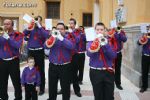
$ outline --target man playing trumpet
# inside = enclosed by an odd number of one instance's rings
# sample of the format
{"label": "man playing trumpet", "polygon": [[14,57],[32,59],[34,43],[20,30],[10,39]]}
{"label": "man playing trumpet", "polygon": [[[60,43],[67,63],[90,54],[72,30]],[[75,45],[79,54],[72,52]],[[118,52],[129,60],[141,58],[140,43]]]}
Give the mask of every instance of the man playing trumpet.
{"label": "man playing trumpet", "polygon": [[123,42],[124,44],[127,40],[127,38],[125,32],[120,28],[122,27],[117,27],[116,29],[114,28],[109,31],[108,34],[110,41],[111,45],[113,45],[114,49],[114,51],[115,49],[117,53],[117,57],[116,57],[114,65],[115,69],[115,79],[116,87],[121,90],[123,90],[122,86],[121,85],[121,68],[122,56],[122,52],[121,51],[123,47]]}
{"label": "man playing trumpet", "polygon": [[45,90],[45,71],[44,56],[45,58],[44,54],[44,51],[43,46],[45,45],[43,45],[46,40],[46,38],[48,38],[49,33],[43,28],[41,23],[42,21],[42,17],[40,16],[36,16],[38,17],[34,17],[36,18],[32,20],[27,29],[24,30],[25,40],[28,41],[27,46],[28,51],[28,55],[34,57],[35,61],[35,66],[38,67],[41,77],[41,82],[39,95],[40,95],[44,94]]}
{"label": "man playing trumpet", "polygon": [[19,32],[14,31],[13,29],[13,25],[14,25],[12,20],[7,19],[5,20],[4,21],[4,27],[1,27],[0,38],[0,98],[3,100],[8,100],[8,95],[7,90],[8,86],[8,82],[9,74],[12,81],[15,91],[15,99],[13,100],[22,100],[22,94],[20,80],[20,72],[19,57],[20,53],[19,51],[23,42],[23,34]]}
{"label": "man playing trumpet", "polygon": [[49,62],[50,60],[49,69],[49,99],[47,100],[56,100],[57,96],[57,89],[58,79],[60,79],[60,83],[62,91],[62,100],[70,100],[70,94],[71,74],[71,66],[72,54],[72,50],[73,50],[75,46],[74,43],[74,39],[72,35],[70,34],[66,34],[65,29],[65,25],[62,23],[58,23],[56,26],[57,31],[52,32],[52,34],[51,36],[45,43],[46,48],[49,48],[51,52],[49,55]]}
{"label": "man playing trumpet", "polygon": [[148,86],[148,75],[150,64],[150,30],[149,33],[145,34],[141,37],[139,38],[138,43],[140,46],[141,44],[143,49],[142,50],[142,62],[141,60],[142,68],[142,86],[140,90],[141,93],[145,92],[147,90]]}
{"label": "man playing trumpet", "polygon": [[90,64],[89,62],[90,68],[90,78],[92,85],[95,99],[93,100],[114,100],[114,73],[113,64],[113,60],[116,56],[116,54],[115,50],[112,49],[112,47],[109,42],[108,38],[104,36],[105,30],[105,25],[102,23],[100,22],[95,25],[95,31],[97,35],[97,38],[93,41],[89,41],[87,45],[87,56],[91,57],[90,58]]}

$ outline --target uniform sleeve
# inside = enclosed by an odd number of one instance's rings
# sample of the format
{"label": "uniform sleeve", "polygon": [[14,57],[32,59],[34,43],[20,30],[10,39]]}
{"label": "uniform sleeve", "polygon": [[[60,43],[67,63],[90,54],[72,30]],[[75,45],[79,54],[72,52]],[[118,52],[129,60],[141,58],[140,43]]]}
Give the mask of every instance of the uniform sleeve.
{"label": "uniform sleeve", "polygon": [[41,82],[41,77],[39,71],[37,71],[36,76],[36,86],[40,86]]}
{"label": "uniform sleeve", "polygon": [[101,48],[106,56],[111,59],[114,59],[116,56],[116,51],[112,49],[112,47],[108,44],[106,45],[101,47]]}
{"label": "uniform sleeve", "polygon": [[124,32],[123,31],[121,32],[118,34],[119,33],[115,33],[115,37],[118,41],[119,40],[123,42],[126,42],[127,40],[127,38]]}
{"label": "uniform sleeve", "polygon": [[86,37],[85,34],[80,35],[82,36],[83,41],[86,41]]}
{"label": "uniform sleeve", "polygon": [[1,35],[0,37],[0,44],[1,46],[2,42],[3,37]]}
{"label": "uniform sleeve", "polygon": [[77,44],[78,43],[80,42],[81,35],[80,31],[79,33],[77,32],[73,32],[73,35]]}
{"label": "uniform sleeve", "polygon": [[47,31],[42,27],[40,29],[43,37],[46,39],[49,37],[49,32]]}
{"label": "uniform sleeve", "polygon": [[71,50],[75,48],[75,43],[74,45],[73,40],[70,40],[66,38],[64,38],[64,40],[62,42],[65,47]]}
{"label": "uniform sleeve", "polygon": [[94,56],[97,52],[90,52],[89,50],[92,43],[92,41],[90,41],[89,43],[88,41],[86,48],[87,52],[87,56],[90,57]]}
{"label": "uniform sleeve", "polygon": [[19,34],[18,36],[13,39],[12,38],[8,39],[8,43],[11,44],[9,45],[17,49],[19,49],[23,43],[23,34]]}
{"label": "uniform sleeve", "polygon": [[26,75],[26,69],[25,67],[22,73],[21,80],[21,84],[24,85],[25,85],[26,81],[25,79]]}

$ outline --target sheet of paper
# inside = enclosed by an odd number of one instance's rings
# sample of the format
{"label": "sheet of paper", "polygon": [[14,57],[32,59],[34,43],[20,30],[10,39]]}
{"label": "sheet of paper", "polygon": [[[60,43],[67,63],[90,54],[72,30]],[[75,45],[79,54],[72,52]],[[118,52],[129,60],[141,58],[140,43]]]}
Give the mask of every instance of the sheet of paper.
{"label": "sheet of paper", "polygon": [[52,19],[45,19],[45,26],[46,30],[52,30]]}
{"label": "sheet of paper", "polygon": [[111,28],[116,28],[117,26],[117,24],[116,20],[112,20],[110,23]]}
{"label": "sheet of paper", "polygon": [[23,17],[24,20],[28,23],[30,23],[31,22],[33,18],[27,14],[26,13]]}
{"label": "sheet of paper", "polygon": [[147,24],[141,24],[141,28],[140,26],[141,30],[141,33],[147,33],[148,32],[147,28]]}
{"label": "sheet of paper", "polygon": [[89,28],[85,29],[86,40],[89,41],[93,41],[96,37],[95,29],[92,27],[93,28]]}

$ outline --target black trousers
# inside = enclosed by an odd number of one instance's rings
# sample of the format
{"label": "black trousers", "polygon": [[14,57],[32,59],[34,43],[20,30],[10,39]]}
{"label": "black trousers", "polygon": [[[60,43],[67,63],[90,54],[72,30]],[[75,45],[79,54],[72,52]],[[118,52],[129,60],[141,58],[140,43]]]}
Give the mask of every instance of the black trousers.
{"label": "black trousers", "polygon": [[81,53],[80,55],[79,53],[78,64],[79,69],[78,67],[79,70],[79,73],[78,74],[79,80],[77,81],[83,81],[84,68],[85,58],[85,53]]}
{"label": "black trousers", "polygon": [[115,61],[115,81],[116,85],[121,85],[121,69],[122,57],[122,53],[120,52],[121,53],[117,53],[117,57]]}
{"label": "black trousers", "polygon": [[44,50],[43,49],[41,50],[36,50],[32,51],[34,50],[29,50],[28,53],[28,55],[34,57],[35,61],[35,66],[38,66],[41,78],[41,80],[40,91],[44,91],[45,89],[45,65],[44,61],[45,55],[44,54]]}
{"label": "black trousers", "polygon": [[150,65],[150,56],[148,56],[142,55],[142,88],[147,89],[148,87],[148,76]]}
{"label": "black trousers", "polygon": [[70,92],[71,76],[71,64],[61,65],[55,65],[51,63],[49,65],[49,100],[56,100],[57,98],[57,92],[58,80],[59,78],[61,86],[62,92],[62,100],[70,100]]}
{"label": "black trousers", "polygon": [[108,72],[109,71],[100,70],[102,71],[98,70],[90,69],[90,78],[92,85],[94,94],[95,100],[114,100],[114,73]]}
{"label": "black trousers", "polygon": [[2,98],[2,100],[8,100],[8,92],[7,94],[8,90],[7,92],[8,84],[8,82],[9,74],[12,81],[13,87],[14,85],[15,93],[15,99],[13,100],[22,100],[22,93],[20,79],[20,69],[19,62],[19,58],[14,59],[9,61],[0,60],[0,98]]}
{"label": "black trousers", "polygon": [[72,72],[71,70],[72,74],[72,81],[75,94],[76,93],[80,92],[80,88],[79,84],[78,80],[79,82],[78,73],[78,67],[79,69],[78,64],[79,60],[78,57],[79,59],[79,54],[75,54],[74,56],[73,54],[72,60],[72,64],[71,62],[72,66],[71,69],[72,67]]}
{"label": "black trousers", "polygon": [[37,91],[36,90],[36,86],[34,85],[25,84],[25,100],[38,100]]}

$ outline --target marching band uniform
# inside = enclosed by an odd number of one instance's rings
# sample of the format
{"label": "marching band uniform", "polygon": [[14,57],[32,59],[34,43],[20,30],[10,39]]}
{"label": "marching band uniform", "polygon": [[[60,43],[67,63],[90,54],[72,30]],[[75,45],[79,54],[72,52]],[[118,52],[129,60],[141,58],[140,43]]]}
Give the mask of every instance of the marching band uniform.
{"label": "marching band uniform", "polygon": [[142,64],[141,62],[142,68],[142,86],[140,92],[143,92],[147,90],[148,86],[148,75],[150,64],[150,36],[144,37],[143,35],[143,37],[139,39],[138,44],[143,46],[142,53],[142,62],[141,60]]}
{"label": "marching band uniform", "polygon": [[106,45],[102,46],[100,46],[100,43],[98,39],[93,40],[95,41],[91,41],[87,43],[87,56],[91,57],[90,58],[90,64],[89,62],[90,68],[90,79],[93,87],[94,97],[95,95],[95,100],[114,100],[114,95],[113,97],[114,89],[114,79],[113,64],[113,60],[116,56],[116,52],[112,49],[112,45],[111,47],[110,44],[107,43]]}
{"label": "marching band uniform", "polygon": [[73,36],[75,40],[74,45],[75,43],[75,48],[73,53],[72,56],[73,54],[72,61],[72,78],[73,86],[75,94],[79,97],[81,97],[80,89],[78,76],[79,62],[79,53],[78,52],[79,48],[79,44],[82,44],[80,43],[81,37],[81,31],[77,29],[75,29],[70,33],[68,33],[73,35],[71,36]]}
{"label": "marching band uniform", "polygon": [[8,33],[4,33],[4,35],[2,36],[0,36],[0,98],[3,100],[8,100],[7,87],[8,89],[8,81],[9,75],[10,75],[15,91],[15,99],[13,100],[22,100],[22,94],[20,80],[20,74],[19,55],[20,55],[19,51],[23,42],[23,35],[22,33],[13,31],[13,32],[6,34]]}
{"label": "marching band uniform", "polygon": [[51,52],[49,55],[49,62],[50,60],[49,69],[49,99],[47,100],[56,100],[57,96],[57,88],[58,80],[59,78],[60,82],[62,90],[62,100],[70,100],[70,93],[71,75],[71,65],[72,55],[72,51],[74,48],[75,47],[73,41],[74,43],[74,40],[71,35],[72,34],[65,34],[64,38],[60,33],[59,36],[56,38],[55,39],[52,35],[46,42],[46,44],[45,42],[47,48],[50,48]]}
{"label": "marching band uniform", "polygon": [[84,32],[82,32],[79,44],[78,53],[79,57],[78,55],[78,60],[79,74],[78,76],[79,80],[78,79],[80,85],[81,83],[82,85],[83,78],[84,68],[85,58],[86,44],[86,37]]}
{"label": "marching band uniform", "polygon": [[30,67],[32,68],[28,67],[25,67],[22,74],[21,83],[23,87],[24,85],[25,89],[25,100],[38,100],[37,91],[36,92],[36,87],[40,87],[40,82],[41,78],[40,80],[40,74],[37,68],[35,67]]}
{"label": "marching band uniform", "polygon": [[124,89],[121,87],[121,69],[122,55],[121,51],[123,47],[123,42],[124,44],[127,40],[127,38],[124,31],[122,29],[119,33],[119,30],[118,33],[115,29],[114,32],[114,36],[110,37],[110,41],[114,47],[115,51],[116,49],[117,55],[117,56],[115,60],[115,66],[114,64],[115,68],[115,81],[117,88],[122,89],[120,90]]}
{"label": "marching band uniform", "polygon": [[32,25],[30,26],[35,27],[31,30],[30,28],[32,27],[28,27],[28,29],[24,30],[25,38],[25,40],[29,41],[28,42],[27,47],[28,51],[28,55],[32,56],[33,58],[34,56],[35,62],[35,66],[38,66],[39,67],[40,77],[41,75],[41,80],[40,91],[43,92],[44,92],[45,88],[45,69],[44,60],[45,56],[43,47],[44,45],[45,40],[46,42],[46,37],[47,39],[49,35],[48,31],[45,30],[42,26],[38,25],[37,25],[38,27]]}

